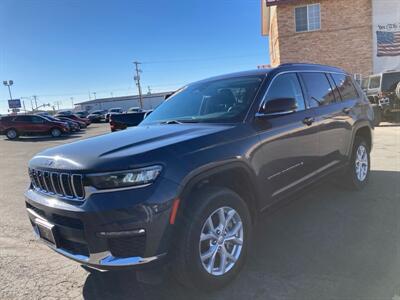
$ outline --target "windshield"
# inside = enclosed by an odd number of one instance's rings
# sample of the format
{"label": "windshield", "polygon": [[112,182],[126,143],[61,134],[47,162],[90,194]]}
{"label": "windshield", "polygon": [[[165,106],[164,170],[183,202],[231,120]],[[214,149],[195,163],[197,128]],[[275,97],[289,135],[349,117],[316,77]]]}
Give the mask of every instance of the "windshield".
{"label": "windshield", "polygon": [[189,122],[239,122],[243,119],[262,81],[263,77],[259,76],[244,77],[224,79],[197,83],[185,87],[170,97],[140,124],[158,123],[170,121]]}
{"label": "windshield", "polygon": [[382,91],[384,92],[388,92],[393,91],[396,89],[397,85],[400,81],[400,72],[395,72],[397,73],[387,73],[383,74],[382,85]]}

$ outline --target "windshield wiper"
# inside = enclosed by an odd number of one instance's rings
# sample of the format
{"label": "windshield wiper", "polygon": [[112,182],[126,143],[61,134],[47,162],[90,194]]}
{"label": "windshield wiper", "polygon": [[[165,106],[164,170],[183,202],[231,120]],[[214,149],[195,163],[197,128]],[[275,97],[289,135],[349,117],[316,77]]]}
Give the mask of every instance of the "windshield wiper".
{"label": "windshield wiper", "polygon": [[161,124],[181,124],[183,123],[177,120],[166,120],[168,121],[163,121],[159,123]]}
{"label": "windshield wiper", "polygon": [[160,124],[175,124],[192,123],[196,123],[200,122],[198,120],[190,119],[185,119],[179,120],[180,119],[176,120],[168,120],[160,122]]}

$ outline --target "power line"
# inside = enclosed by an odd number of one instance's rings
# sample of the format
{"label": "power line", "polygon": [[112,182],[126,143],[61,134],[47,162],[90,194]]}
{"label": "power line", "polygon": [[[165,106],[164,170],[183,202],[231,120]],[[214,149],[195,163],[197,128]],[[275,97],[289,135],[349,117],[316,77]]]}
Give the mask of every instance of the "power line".
{"label": "power line", "polygon": [[159,64],[168,63],[187,62],[201,61],[216,60],[224,60],[228,59],[237,58],[254,57],[264,55],[264,52],[259,54],[240,55],[234,56],[223,56],[215,57],[199,58],[195,58],[175,59],[168,60],[150,61],[145,61],[141,64]]}

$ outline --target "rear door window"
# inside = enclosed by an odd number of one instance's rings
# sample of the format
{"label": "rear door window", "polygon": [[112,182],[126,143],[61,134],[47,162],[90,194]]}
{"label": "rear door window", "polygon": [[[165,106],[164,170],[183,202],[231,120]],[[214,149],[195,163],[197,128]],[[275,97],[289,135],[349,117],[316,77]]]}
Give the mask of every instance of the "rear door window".
{"label": "rear door window", "polygon": [[40,117],[36,116],[32,116],[31,119],[32,117],[32,123],[39,124],[40,124],[44,123],[44,119]]}
{"label": "rear door window", "polygon": [[325,73],[313,72],[302,72],[301,75],[307,90],[308,102],[310,107],[316,107],[328,105],[336,102],[334,92],[331,86]]}
{"label": "rear door window", "polygon": [[347,75],[343,74],[332,74],[335,84],[343,101],[352,100],[357,99],[359,95],[356,89],[353,84],[351,77]]}

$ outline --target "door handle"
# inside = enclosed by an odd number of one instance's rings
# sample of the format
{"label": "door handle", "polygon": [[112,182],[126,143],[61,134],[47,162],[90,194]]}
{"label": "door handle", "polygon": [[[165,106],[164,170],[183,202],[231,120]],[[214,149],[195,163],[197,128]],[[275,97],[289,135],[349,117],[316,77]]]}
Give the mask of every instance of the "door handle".
{"label": "door handle", "polygon": [[343,113],[348,114],[351,112],[351,108],[350,107],[347,107],[343,108],[342,112],[343,110]]}
{"label": "door handle", "polygon": [[316,120],[312,117],[307,117],[303,119],[303,123],[309,126]]}

